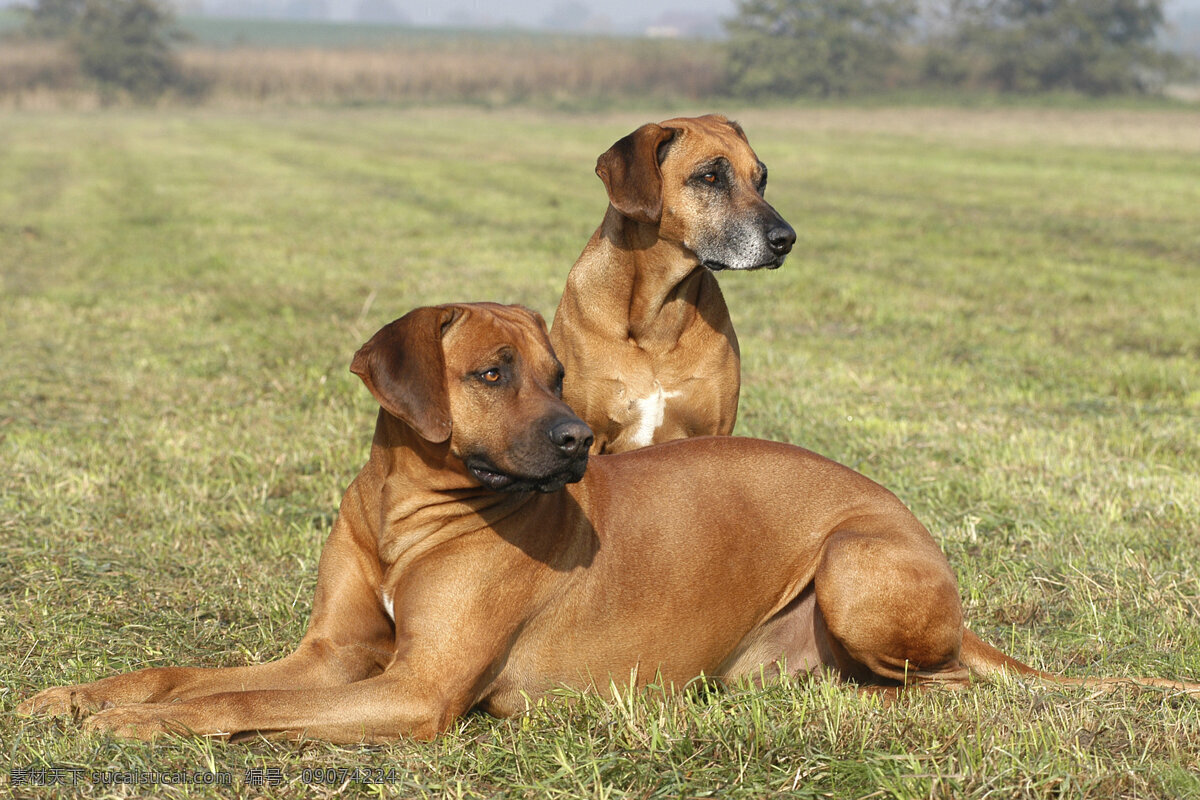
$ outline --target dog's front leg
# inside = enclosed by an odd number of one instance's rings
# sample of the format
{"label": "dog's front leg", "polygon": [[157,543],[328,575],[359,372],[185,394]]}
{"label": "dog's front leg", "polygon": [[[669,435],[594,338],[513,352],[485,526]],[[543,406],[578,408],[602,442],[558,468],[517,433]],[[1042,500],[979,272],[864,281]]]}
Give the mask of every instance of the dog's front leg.
{"label": "dog's front leg", "polygon": [[313,689],[267,690],[222,693],[180,702],[122,706],[101,712],[86,720],[86,730],[145,740],[163,733],[227,737],[242,733],[284,734],[292,738],[316,738],[343,744],[383,741],[403,737],[429,740],[444,730],[475,701],[468,693],[419,683],[393,670],[349,685]]}
{"label": "dog's front leg", "polygon": [[90,683],[56,687],[44,690],[18,705],[16,712],[22,715],[60,715],[85,716],[104,709],[131,704],[155,704],[169,700],[188,699],[216,693],[289,686],[326,686],[355,681],[379,672],[391,657],[390,643],[385,638],[373,646],[362,644],[339,646],[322,637],[309,635],[296,651],[282,659],[266,664],[227,668],[162,667],[145,669],[112,676]]}
{"label": "dog's front leg", "polygon": [[18,705],[17,713],[25,715],[84,715],[115,706],[190,699],[210,694],[279,688],[312,688],[350,683],[381,672],[394,656],[394,629],[375,593],[379,577],[371,571],[374,557],[362,520],[365,515],[350,502],[357,496],[351,490],[321,555],[315,599],[308,630],[296,651],[281,659],[264,664],[227,668],[158,667],[112,676],[93,682],[45,689]]}

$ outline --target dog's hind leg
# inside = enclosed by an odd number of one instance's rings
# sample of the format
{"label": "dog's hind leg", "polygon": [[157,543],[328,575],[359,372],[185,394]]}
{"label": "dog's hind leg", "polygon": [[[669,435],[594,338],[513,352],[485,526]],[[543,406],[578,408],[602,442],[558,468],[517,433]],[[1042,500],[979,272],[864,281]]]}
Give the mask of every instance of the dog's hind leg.
{"label": "dog's hind leg", "polygon": [[899,530],[886,530],[891,521],[885,520],[883,526],[855,520],[855,528],[835,531],[825,543],[813,584],[817,608],[814,617],[815,636],[831,652],[838,675],[866,684],[901,686],[926,683],[966,683],[969,672],[960,660],[963,630],[963,616],[956,581],[944,556],[918,522],[901,526]]}

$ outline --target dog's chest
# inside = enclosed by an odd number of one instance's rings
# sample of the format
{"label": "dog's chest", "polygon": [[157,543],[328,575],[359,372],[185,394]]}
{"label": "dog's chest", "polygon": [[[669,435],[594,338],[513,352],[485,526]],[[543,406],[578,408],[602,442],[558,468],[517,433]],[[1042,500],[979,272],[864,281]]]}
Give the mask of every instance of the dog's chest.
{"label": "dog's chest", "polygon": [[666,391],[656,379],[650,392],[642,396],[628,399],[628,412],[630,419],[627,425],[630,443],[637,447],[645,447],[653,442],[655,432],[661,427],[665,419],[668,399],[681,395],[676,391]]}

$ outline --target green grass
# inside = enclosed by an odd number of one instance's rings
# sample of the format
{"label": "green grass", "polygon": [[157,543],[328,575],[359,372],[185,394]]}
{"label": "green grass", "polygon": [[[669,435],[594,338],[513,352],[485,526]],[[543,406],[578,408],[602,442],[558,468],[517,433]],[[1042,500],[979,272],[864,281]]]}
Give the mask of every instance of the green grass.
{"label": "green grass", "polygon": [[[347,369],[352,352],[381,325],[419,304],[478,299],[525,303],[550,317],[567,270],[605,209],[594,156],[653,113],[585,116],[433,109],[416,111],[9,113],[0,118],[0,737],[11,769],[61,765],[93,770],[229,770],[233,788],[164,789],[165,797],[257,796],[241,779],[247,767],[280,767],[287,781],[267,796],[332,796],[338,786],[304,786],[305,768],[395,766],[397,784],[348,786],[351,796],[552,797],[1181,797],[1200,794],[1200,701],[1154,692],[1091,693],[1015,683],[978,684],[959,694],[911,693],[890,705],[820,681],[670,696],[552,697],[519,719],[468,716],[435,743],[351,748],[305,743],[166,740],[148,745],[83,735],[75,722],[18,719],[10,710],[35,689],[155,664],[235,665],[281,657],[300,639],[311,603],[316,559],[342,491],[365,460],[374,418],[371,397]],[[768,196],[800,232],[795,254],[778,272],[721,276],[743,347],[744,375],[739,432],[801,443],[858,468],[896,491],[932,529],[955,565],[971,627],[1022,660],[1065,673],[1200,678],[1200,114],[1168,111],[938,110],[879,108],[738,113],[772,176]],[[126,794],[86,779],[76,790],[91,798]],[[20,796],[54,796],[56,790],[23,788]]]}

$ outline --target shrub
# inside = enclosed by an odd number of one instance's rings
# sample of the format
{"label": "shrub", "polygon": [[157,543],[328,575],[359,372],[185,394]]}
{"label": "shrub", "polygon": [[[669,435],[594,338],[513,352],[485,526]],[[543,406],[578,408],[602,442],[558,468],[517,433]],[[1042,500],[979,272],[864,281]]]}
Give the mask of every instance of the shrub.
{"label": "shrub", "polygon": [[1157,49],[1156,40],[1163,21],[1161,0],[967,0],[957,6],[958,19],[949,43],[950,50],[962,54],[975,54],[977,62],[983,65],[981,78],[1005,91],[1072,90],[1092,94],[1151,91],[1160,87],[1165,72],[1171,67],[1171,58]]}
{"label": "shrub", "polygon": [[173,42],[180,38],[170,11],[156,0],[40,0],[33,6],[26,9],[25,33],[38,38],[55,38],[67,41],[78,57],[81,71],[99,84],[103,95],[108,98],[120,91],[125,91],[139,101],[153,100],[169,89],[187,87],[173,49]]}
{"label": "shrub", "polygon": [[914,0],[741,0],[736,16],[726,24],[730,34],[729,63],[731,86],[736,92],[753,96],[843,95],[880,86],[887,69],[898,59],[896,45],[901,34],[910,26],[918,10]]}

